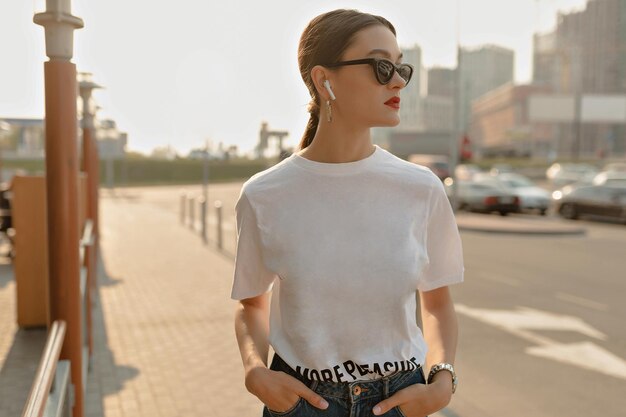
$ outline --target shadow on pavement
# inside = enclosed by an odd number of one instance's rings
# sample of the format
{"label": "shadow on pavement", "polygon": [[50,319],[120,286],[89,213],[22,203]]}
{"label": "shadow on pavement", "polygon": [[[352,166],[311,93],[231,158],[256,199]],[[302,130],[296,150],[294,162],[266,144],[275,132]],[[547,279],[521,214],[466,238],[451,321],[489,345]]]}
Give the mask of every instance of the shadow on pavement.
{"label": "shadow on pavement", "polygon": [[[85,407],[86,415],[104,416],[104,403],[107,397],[115,394],[123,390],[126,383],[139,375],[140,371],[134,367],[116,364],[114,355],[109,346],[105,321],[99,291],[95,291],[93,315],[93,354],[88,377],[87,393]],[[117,285],[123,280],[111,277],[107,272],[102,259],[98,256],[98,287],[102,286]]]}
{"label": "shadow on pavement", "polygon": [[[22,412],[30,392],[46,341],[48,331],[45,327],[26,329],[17,328],[15,312],[7,317],[2,317],[1,320],[12,320],[13,324],[9,328],[14,330],[12,337],[5,334],[1,340],[5,346],[11,345],[7,350],[0,348],[0,355],[5,350],[7,355],[0,356],[0,416],[18,416]],[[104,417],[104,402],[107,397],[121,391],[127,382],[137,377],[140,373],[137,368],[116,364],[113,353],[109,347],[105,323],[98,290],[95,294],[93,308],[93,334],[94,346],[87,379],[87,391],[85,399],[85,415],[92,417]],[[99,285],[116,285],[122,280],[112,278],[107,274],[101,259],[98,259]],[[0,264],[0,290],[13,280],[12,265]]]}

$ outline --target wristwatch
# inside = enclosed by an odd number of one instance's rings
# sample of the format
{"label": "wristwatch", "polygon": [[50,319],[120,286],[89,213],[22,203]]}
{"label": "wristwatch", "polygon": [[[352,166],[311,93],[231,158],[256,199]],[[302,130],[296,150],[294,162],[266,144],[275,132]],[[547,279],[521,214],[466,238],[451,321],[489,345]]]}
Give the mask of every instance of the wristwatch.
{"label": "wristwatch", "polygon": [[456,390],[458,382],[456,374],[453,365],[448,363],[439,363],[432,366],[427,379],[429,385],[431,383],[433,378],[435,374],[443,370],[450,372],[452,376],[452,384],[453,382],[452,391],[453,394]]}

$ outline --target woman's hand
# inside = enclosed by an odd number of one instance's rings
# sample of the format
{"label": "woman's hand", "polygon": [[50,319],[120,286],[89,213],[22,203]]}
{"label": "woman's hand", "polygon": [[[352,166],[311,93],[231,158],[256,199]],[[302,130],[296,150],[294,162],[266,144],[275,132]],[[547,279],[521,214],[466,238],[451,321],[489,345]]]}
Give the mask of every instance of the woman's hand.
{"label": "woman's hand", "polygon": [[329,405],[322,397],[309,388],[299,380],[284,372],[271,370],[265,367],[257,367],[248,372],[245,379],[245,384],[248,391],[259,398],[270,410],[278,412],[284,412],[289,410],[294,407],[301,397],[315,407],[321,409],[326,409]]}
{"label": "woman's hand", "polygon": [[399,406],[401,412],[407,417],[423,417],[434,413],[445,407],[450,401],[452,394],[452,383],[451,378],[435,378],[433,382],[427,385],[419,383],[411,385],[398,391],[388,398],[382,401],[375,406],[373,410],[374,415],[382,415],[397,406]]}

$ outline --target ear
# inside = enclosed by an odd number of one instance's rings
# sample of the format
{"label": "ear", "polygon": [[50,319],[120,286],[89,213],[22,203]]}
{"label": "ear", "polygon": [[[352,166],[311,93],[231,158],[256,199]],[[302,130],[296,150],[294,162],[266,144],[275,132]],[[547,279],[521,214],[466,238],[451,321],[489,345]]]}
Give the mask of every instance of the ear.
{"label": "ear", "polygon": [[314,84],[318,94],[321,99],[325,101],[331,99],[330,95],[328,91],[324,85],[324,81],[329,80],[331,87],[333,86],[332,73],[326,68],[320,65],[315,65],[311,70],[311,78]]}

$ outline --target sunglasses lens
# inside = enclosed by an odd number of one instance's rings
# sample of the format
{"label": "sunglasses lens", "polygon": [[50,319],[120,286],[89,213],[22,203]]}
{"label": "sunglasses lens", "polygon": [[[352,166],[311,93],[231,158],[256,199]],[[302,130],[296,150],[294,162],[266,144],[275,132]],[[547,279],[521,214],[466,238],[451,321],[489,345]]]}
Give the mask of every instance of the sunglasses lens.
{"label": "sunglasses lens", "polygon": [[394,65],[387,61],[382,60],[378,62],[376,67],[379,79],[384,83],[388,83],[391,79],[395,70]]}
{"label": "sunglasses lens", "polygon": [[399,74],[405,81],[407,85],[411,78],[413,70],[412,69],[408,64],[401,64],[398,69]]}
{"label": "sunglasses lens", "polygon": [[384,84],[388,83],[392,78],[395,70],[397,70],[401,78],[403,78],[407,84],[410,80],[412,75],[413,70],[411,66],[407,64],[401,64],[396,67],[389,61],[383,60],[378,61],[376,68],[379,80]]}

